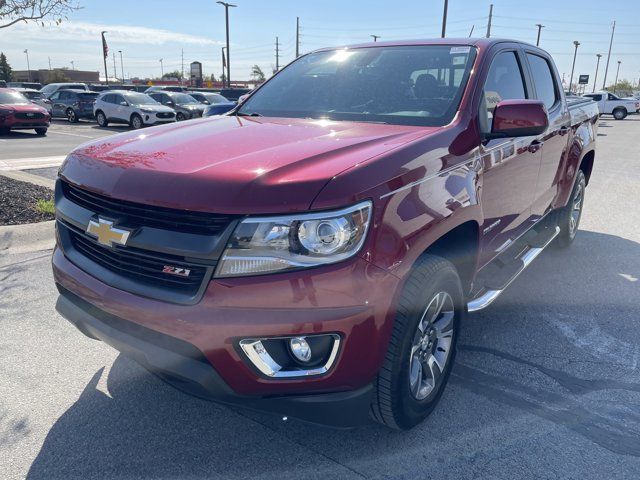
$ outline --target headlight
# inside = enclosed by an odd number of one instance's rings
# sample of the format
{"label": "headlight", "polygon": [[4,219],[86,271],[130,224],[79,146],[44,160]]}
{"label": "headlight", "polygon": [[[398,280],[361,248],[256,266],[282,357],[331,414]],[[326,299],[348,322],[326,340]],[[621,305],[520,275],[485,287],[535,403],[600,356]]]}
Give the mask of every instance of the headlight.
{"label": "headlight", "polygon": [[147,109],[144,108],[140,109],[141,112],[146,113],[154,113],[156,112],[152,109]]}
{"label": "headlight", "polygon": [[250,217],[242,221],[234,231],[216,271],[216,277],[229,277],[261,274],[315,266],[339,262],[355,255],[363,245],[370,221],[372,204],[369,200],[344,209],[334,211],[271,217]]}

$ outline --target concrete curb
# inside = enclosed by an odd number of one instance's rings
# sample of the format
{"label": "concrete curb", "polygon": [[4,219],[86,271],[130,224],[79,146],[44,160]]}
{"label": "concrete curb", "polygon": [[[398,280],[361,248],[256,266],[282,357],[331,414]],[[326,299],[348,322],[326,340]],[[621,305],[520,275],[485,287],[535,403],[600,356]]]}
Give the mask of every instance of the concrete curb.
{"label": "concrete curb", "polygon": [[53,249],[55,242],[55,232],[54,228],[55,220],[36,223],[19,225],[0,226],[0,255],[6,255],[27,253],[32,252]]}
{"label": "concrete curb", "polygon": [[53,190],[55,186],[55,180],[50,179],[21,171],[0,171],[0,175],[14,180],[26,182],[45,187]]}

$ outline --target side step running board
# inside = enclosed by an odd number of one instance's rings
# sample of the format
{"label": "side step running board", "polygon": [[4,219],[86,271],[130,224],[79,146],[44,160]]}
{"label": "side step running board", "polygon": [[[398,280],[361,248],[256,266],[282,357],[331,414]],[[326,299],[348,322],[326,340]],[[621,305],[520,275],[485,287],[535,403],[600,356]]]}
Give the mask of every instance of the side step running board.
{"label": "side step running board", "polygon": [[468,302],[467,306],[469,312],[475,312],[483,309],[487,307],[496,300],[513,281],[532,263],[535,258],[540,255],[545,248],[557,237],[560,232],[560,228],[556,225],[555,230],[549,238],[542,245],[529,248],[522,255],[519,259],[522,263],[522,265],[511,279],[500,289],[487,289],[479,296]]}

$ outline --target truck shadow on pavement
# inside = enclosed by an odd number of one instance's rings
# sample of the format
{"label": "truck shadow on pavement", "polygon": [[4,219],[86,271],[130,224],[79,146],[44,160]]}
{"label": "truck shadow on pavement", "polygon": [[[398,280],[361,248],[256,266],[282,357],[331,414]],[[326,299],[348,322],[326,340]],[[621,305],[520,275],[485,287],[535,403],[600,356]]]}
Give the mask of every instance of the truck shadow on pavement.
{"label": "truck shadow on pavement", "polygon": [[438,408],[426,422],[408,432],[398,433],[374,425],[353,430],[336,430],[290,421],[285,423],[272,416],[230,408],[190,397],[167,386],[121,354],[110,368],[98,370],[73,405],[55,422],[29,472],[28,479],[87,478],[370,478],[445,478],[458,471],[462,477],[493,476],[509,479],[511,457],[533,468],[525,474],[559,472],[574,458],[590,458],[590,462],[572,464],[571,477],[592,476],[594,463],[600,471],[623,471],[625,462],[637,468],[640,451],[640,327],[637,323],[640,293],[640,244],[611,235],[582,231],[571,249],[546,251],[491,308],[470,316],[461,335],[460,346],[451,381]]}

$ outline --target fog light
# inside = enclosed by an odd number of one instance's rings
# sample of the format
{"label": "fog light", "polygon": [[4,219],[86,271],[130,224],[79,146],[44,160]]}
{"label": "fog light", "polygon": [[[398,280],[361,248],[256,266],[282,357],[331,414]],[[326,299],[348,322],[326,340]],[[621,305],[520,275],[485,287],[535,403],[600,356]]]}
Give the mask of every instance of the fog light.
{"label": "fog light", "polygon": [[298,360],[302,362],[308,362],[311,358],[311,349],[308,343],[304,337],[296,337],[290,339],[289,344],[290,349],[294,357]]}

